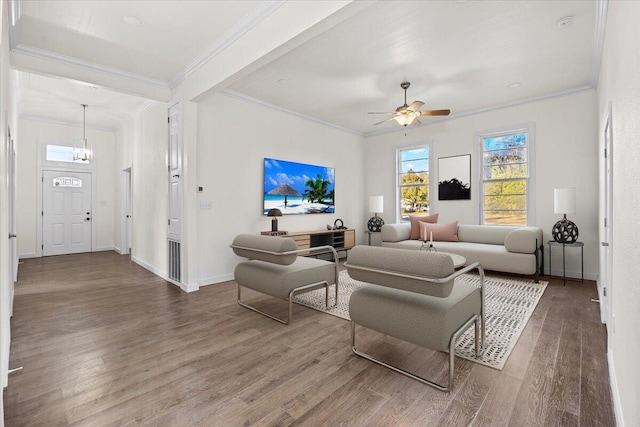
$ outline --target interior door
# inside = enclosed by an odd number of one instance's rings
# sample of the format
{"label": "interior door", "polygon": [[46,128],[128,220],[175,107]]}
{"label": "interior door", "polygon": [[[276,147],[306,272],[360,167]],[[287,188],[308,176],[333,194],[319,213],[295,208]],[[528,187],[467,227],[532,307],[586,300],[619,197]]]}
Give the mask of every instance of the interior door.
{"label": "interior door", "polygon": [[611,299],[613,291],[612,274],[612,234],[613,218],[612,211],[613,193],[612,144],[612,118],[610,110],[605,127],[604,136],[604,193],[604,209],[605,217],[603,223],[603,240],[601,243],[602,285],[601,296],[601,321],[609,326],[611,319]]}
{"label": "interior door", "polygon": [[91,187],[91,174],[83,172],[57,171],[43,171],[43,190],[42,233],[43,239],[42,248],[44,256],[78,253],[91,251]]}
{"label": "interior door", "polygon": [[18,266],[18,261],[16,227],[15,215],[16,211],[16,158],[14,142],[8,129],[8,137],[9,141],[8,148],[8,187],[9,204],[8,208],[9,224],[9,250],[11,262],[11,275],[10,313],[13,314],[13,305],[15,290],[14,282],[17,282]]}
{"label": "interior door", "polygon": [[181,148],[179,138],[179,126],[178,113],[179,115],[178,105],[175,105],[170,108],[168,113],[169,119],[169,160],[168,164],[169,178],[168,225],[168,239],[176,241],[180,241],[181,235],[182,204],[181,189],[181,168],[182,164],[181,159]]}

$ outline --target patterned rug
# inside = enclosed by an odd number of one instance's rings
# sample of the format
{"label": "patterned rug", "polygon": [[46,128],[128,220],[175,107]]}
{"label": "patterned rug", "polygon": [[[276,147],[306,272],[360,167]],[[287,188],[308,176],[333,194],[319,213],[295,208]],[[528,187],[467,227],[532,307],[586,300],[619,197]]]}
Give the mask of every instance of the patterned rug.
{"label": "patterned rug", "polygon": [[[459,339],[455,350],[457,356],[501,370],[535,308],[546,287],[549,282],[541,281],[536,285],[532,280],[491,276],[485,276],[485,285],[486,349],[482,357],[474,357],[474,328],[470,327]],[[341,271],[339,278],[340,287],[337,306],[326,310],[324,304],[325,298],[323,289],[313,291],[293,297],[294,302],[350,321],[348,307],[349,297],[353,291],[367,284],[351,278],[346,271]],[[464,274],[457,279],[478,287],[480,283],[479,276],[472,274]]]}

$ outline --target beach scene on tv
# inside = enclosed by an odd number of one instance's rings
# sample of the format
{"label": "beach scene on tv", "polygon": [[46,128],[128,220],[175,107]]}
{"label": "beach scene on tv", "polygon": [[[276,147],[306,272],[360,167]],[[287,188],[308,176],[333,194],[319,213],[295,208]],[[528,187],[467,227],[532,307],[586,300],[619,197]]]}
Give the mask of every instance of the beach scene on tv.
{"label": "beach scene on tv", "polygon": [[270,209],[275,208],[279,209],[283,215],[292,214],[334,213],[334,191],[335,185],[334,168],[306,164],[274,159],[264,158],[264,188],[263,213],[266,215]]}

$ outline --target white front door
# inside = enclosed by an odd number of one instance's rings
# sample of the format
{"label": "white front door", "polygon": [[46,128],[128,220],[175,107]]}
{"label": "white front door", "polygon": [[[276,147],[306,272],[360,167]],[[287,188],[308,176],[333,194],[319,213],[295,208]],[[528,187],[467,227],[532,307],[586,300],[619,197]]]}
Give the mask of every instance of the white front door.
{"label": "white front door", "polygon": [[43,210],[42,214],[43,222],[43,256],[77,253],[91,251],[91,221],[91,173],[63,171],[43,171]]}

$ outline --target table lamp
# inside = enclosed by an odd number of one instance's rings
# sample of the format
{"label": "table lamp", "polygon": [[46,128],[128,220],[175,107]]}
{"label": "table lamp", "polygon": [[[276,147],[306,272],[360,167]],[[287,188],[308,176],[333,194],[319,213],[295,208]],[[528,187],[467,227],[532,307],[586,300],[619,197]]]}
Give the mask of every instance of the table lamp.
{"label": "table lamp", "polygon": [[380,232],[384,222],[382,218],[378,216],[378,213],[383,213],[383,196],[371,196],[369,200],[369,211],[374,213],[374,217],[370,218],[368,222],[368,230],[371,232]]}
{"label": "table lamp", "polygon": [[579,233],[578,228],[573,222],[567,219],[567,214],[576,212],[576,188],[556,188],[554,191],[554,214],[563,214],[563,219],[555,223],[552,230],[552,235],[555,241],[562,243],[573,243],[577,241]]}
{"label": "table lamp", "polygon": [[271,231],[275,233],[278,232],[278,222],[277,217],[278,217],[282,216],[282,212],[278,209],[277,208],[273,208],[268,211],[267,216],[269,217],[273,217],[272,220],[272,226]]}

